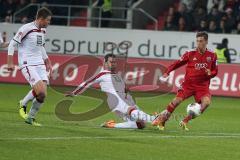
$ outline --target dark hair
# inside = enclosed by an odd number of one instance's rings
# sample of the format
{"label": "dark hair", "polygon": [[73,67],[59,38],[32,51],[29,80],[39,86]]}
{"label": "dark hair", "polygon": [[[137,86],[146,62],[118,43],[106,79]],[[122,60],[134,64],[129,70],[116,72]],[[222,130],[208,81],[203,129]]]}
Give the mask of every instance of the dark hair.
{"label": "dark hair", "polygon": [[228,40],[229,39],[226,38],[222,39],[222,44],[228,44]]}
{"label": "dark hair", "polygon": [[204,31],[199,31],[201,32],[197,32],[196,37],[196,38],[200,37],[204,37],[205,40],[208,40],[208,33]]}
{"label": "dark hair", "polygon": [[109,57],[115,58],[117,57],[113,54],[108,54],[104,56],[104,62],[107,62]]}
{"label": "dark hair", "polygon": [[45,19],[49,16],[52,16],[52,12],[47,8],[45,7],[40,8],[37,12],[36,19],[42,18]]}

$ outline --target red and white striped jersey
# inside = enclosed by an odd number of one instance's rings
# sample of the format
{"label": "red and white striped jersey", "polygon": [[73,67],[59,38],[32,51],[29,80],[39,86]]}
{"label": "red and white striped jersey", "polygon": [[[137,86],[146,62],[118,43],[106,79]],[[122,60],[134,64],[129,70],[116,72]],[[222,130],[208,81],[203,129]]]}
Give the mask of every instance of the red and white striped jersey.
{"label": "red and white striped jersey", "polygon": [[124,81],[121,77],[121,76],[117,74],[107,70],[103,70],[95,76],[84,82],[79,85],[73,92],[73,94],[78,95],[76,94],[80,94],[83,92],[90,86],[97,83],[100,85],[101,91],[108,93],[112,93],[111,94],[120,96],[123,95],[125,96],[125,85]]}
{"label": "red and white striped jersey", "polygon": [[34,21],[26,24],[21,27],[20,28],[14,37],[13,40],[17,42],[18,44],[18,56],[19,66],[21,67],[31,65],[35,65],[44,64],[44,62],[42,56],[42,50],[45,43],[45,39],[46,29],[44,28],[38,28]]}

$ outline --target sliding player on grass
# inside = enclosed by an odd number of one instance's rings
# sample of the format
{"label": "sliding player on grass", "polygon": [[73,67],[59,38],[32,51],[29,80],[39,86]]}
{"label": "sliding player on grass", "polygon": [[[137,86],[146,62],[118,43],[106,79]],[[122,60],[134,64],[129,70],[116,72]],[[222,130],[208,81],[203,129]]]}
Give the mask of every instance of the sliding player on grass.
{"label": "sliding player on grass", "polygon": [[111,54],[107,54],[104,58],[104,63],[103,68],[100,73],[97,74],[97,75],[90,79],[80,84],[74,91],[69,94],[65,95],[68,96],[75,96],[84,92],[87,88],[93,84],[97,83],[100,84],[101,90],[107,94],[107,101],[110,109],[123,119],[125,121],[122,123],[117,123],[113,120],[106,122],[102,125],[102,127],[113,128],[133,128],[137,129],[137,128],[141,129],[145,127],[145,122],[151,123],[157,117],[149,115],[144,112],[140,110],[133,100],[130,94],[126,92],[125,85],[124,81],[123,80],[119,75],[115,73],[116,65],[116,60],[115,55]]}
{"label": "sliding player on grass", "polygon": [[[183,101],[191,96],[194,96],[196,102],[201,104],[201,113],[203,113],[210,104],[211,100],[211,95],[209,89],[210,79],[216,76],[218,71],[217,64],[217,57],[215,53],[207,49],[208,38],[208,34],[205,32],[198,32],[196,35],[197,48],[189,51],[185,52],[181,59],[176,61],[176,62],[169,66],[167,70],[163,76],[163,78],[167,78],[169,76],[170,72],[186,64],[186,71],[184,81],[181,86],[177,93],[176,97],[171,101],[163,112],[153,121],[153,125],[158,126],[160,130],[164,130],[165,123],[169,118],[179,104]],[[180,123],[180,125],[184,130],[188,130],[187,124],[191,119],[195,118],[195,115],[187,115]]]}

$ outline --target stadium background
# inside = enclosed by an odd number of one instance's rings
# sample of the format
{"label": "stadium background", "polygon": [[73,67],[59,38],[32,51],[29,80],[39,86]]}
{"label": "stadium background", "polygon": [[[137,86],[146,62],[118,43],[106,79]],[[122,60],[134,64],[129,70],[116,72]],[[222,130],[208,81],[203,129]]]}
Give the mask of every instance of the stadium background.
{"label": "stadium background", "polygon": [[[63,92],[54,87],[50,87],[48,97],[44,106],[38,116],[44,127],[40,128],[33,128],[25,125],[18,116],[17,109],[17,103],[27,92],[30,88],[17,68],[11,74],[7,70],[6,60],[7,52],[4,48],[0,50],[0,129],[0,151],[1,159],[42,159],[46,158],[57,159],[178,159],[239,159],[240,134],[239,103],[240,80],[239,76],[240,50],[239,44],[240,22],[240,0],[171,0],[167,1],[153,0],[112,0],[111,17],[101,17],[104,13],[99,1],[89,0],[76,1],[54,0],[50,1],[26,0],[1,0],[0,5],[0,31],[5,41],[10,41],[13,36],[21,25],[33,20],[37,9],[42,6],[48,7],[53,13],[52,25],[48,28],[46,48],[56,70],[52,85],[65,77],[64,72],[76,71],[68,76],[68,82],[60,85],[75,86],[80,82],[83,68],[75,63],[65,63],[70,59],[78,57],[80,61],[83,55],[89,55],[94,58],[101,57],[108,52],[112,52],[123,57],[127,64],[142,63],[149,65],[157,64],[167,66],[174,60],[179,58],[183,52],[194,47],[195,31],[209,31],[209,49],[215,49],[216,45],[221,42],[224,37],[229,39],[229,50],[233,64],[220,64],[218,76],[212,80],[210,88],[213,95],[213,102],[206,113],[191,123],[191,129],[189,133],[181,131],[177,126],[180,119],[185,113],[185,105],[194,102],[192,98],[180,105],[167,127],[167,131],[161,132],[151,127],[140,131],[124,130],[106,130],[98,127],[103,121],[117,118],[111,113],[106,114],[88,121],[77,121],[67,122],[60,119],[55,115],[56,104],[63,99]],[[147,96],[146,87],[138,81],[134,83],[139,91],[144,91],[145,96],[139,96],[133,93],[140,107],[150,113],[161,111],[172,98],[183,77],[184,71],[183,67],[172,74],[172,78],[169,82],[174,86],[170,93],[151,96]],[[70,107],[73,113],[86,112],[96,107],[102,100],[96,98],[99,90],[89,90],[94,94],[90,97],[80,96],[74,99],[74,104]],[[118,47],[110,51],[104,50],[104,45],[109,42],[119,44],[123,41],[129,41],[132,45],[128,48]],[[141,68],[126,68],[125,73],[141,72],[146,65]],[[153,80],[147,83],[148,87],[154,86]],[[66,65],[61,70],[57,70],[62,64]],[[17,57],[15,53],[15,62],[17,65]],[[70,90],[71,86],[63,89]],[[151,77],[155,73],[154,67]],[[88,68],[93,64],[90,61]]]}

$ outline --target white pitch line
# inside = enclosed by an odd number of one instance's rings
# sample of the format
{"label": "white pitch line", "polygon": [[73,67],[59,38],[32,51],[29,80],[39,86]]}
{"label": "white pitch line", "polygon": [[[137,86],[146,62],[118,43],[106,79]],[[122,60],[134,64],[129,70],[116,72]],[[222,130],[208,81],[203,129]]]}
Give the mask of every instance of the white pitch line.
{"label": "white pitch line", "polygon": [[100,136],[92,136],[94,137],[88,136],[78,136],[72,137],[28,137],[10,138],[0,138],[0,140],[6,141],[7,140],[23,141],[28,140],[69,140],[86,139],[144,139],[148,138],[163,139],[180,138],[240,138],[240,136],[238,135],[223,135],[215,136],[197,135],[186,135],[184,136],[118,136],[114,137]]}
{"label": "white pitch line", "polygon": [[[189,136],[193,136],[198,134],[206,136],[240,136],[240,133],[218,132],[210,132],[198,131],[194,131],[190,130],[189,132],[186,132],[182,130],[168,130],[164,131],[159,131],[159,133],[165,133],[163,134],[174,133],[181,133],[192,134],[194,135],[187,135]],[[133,131],[133,132],[137,129],[115,129],[103,128],[99,126],[85,126],[77,125],[74,127],[81,129],[86,129],[84,128],[91,129],[99,129],[112,131],[116,131],[116,130],[120,132],[121,131]],[[149,132],[158,131],[158,129],[151,129],[147,128],[139,131],[142,132]],[[19,124],[14,123],[14,126],[18,125],[22,126],[26,126],[26,124],[19,123]],[[47,125],[42,126],[45,127],[55,127],[57,126]],[[63,126],[62,126],[58,126],[56,127],[60,129],[63,128],[68,128]],[[0,139],[1,141],[1,137]]]}

